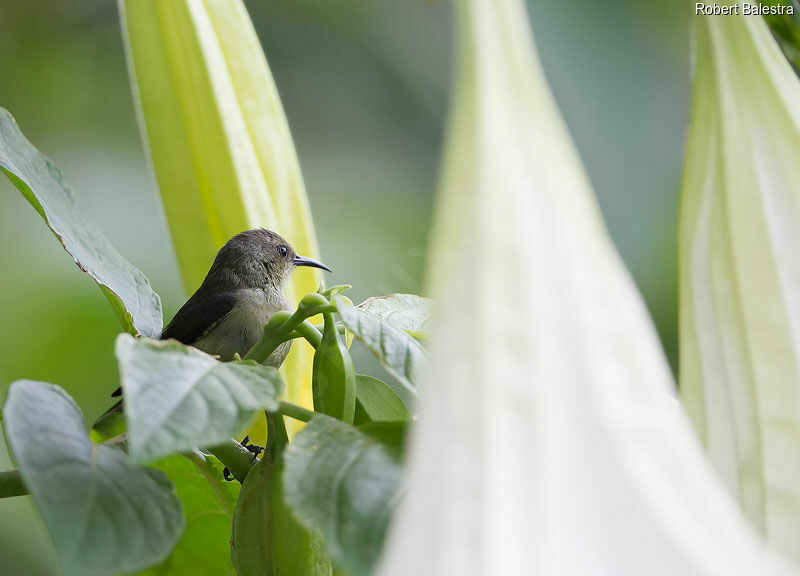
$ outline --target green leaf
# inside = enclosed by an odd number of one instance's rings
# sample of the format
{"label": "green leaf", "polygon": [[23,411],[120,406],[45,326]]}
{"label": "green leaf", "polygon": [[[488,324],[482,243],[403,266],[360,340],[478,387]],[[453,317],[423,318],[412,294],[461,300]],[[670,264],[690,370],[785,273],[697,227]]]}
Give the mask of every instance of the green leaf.
{"label": "green leaf", "polygon": [[356,425],[369,422],[382,421],[399,421],[410,420],[411,416],[405,404],[398,394],[386,383],[374,377],[358,374],[356,378],[356,416],[354,421]]}
{"label": "green leaf", "polygon": [[325,313],[324,318],[324,328],[321,341],[317,348],[314,356],[312,382],[314,410],[350,423],[353,422],[356,404],[356,376],[352,360],[346,347],[339,338],[338,332],[332,313]]}
{"label": "green leaf", "polygon": [[160,335],[162,327],[161,299],[152,289],[146,276],[124,258],[90,220],[58,167],[38,151],[25,137],[9,112],[0,107],[0,172],[4,173],[36,210],[81,270],[90,275],[97,283],[110,302],[124,329],[129,332],[152,336]]}
{"label": "green leaf", "polygon": [[355,307],[349,306],[338,297],[334,297],[334,302],[343,323],[350,330],[367,346],[386,369],[392,375],[413,394],[417,395],[417,388],[426,358],[425,350],[412,336],[388,323],[377,316],[365,312]]}
{"label": "green leaf", "polygon": [[230,535],[235,506],[241,485],[237,482],[226,482],[222,477],[223,467],[216,458],[195,451],[187,456],[177,455],[157,462],[153,465],[164,472],[172,481],[183,504],[187,523],[185,532],[171,554],[162,564],[145,572],[141,576],[229,576],[235,572],[230,558]]}
{"label": "green leaf", "polygon": [[402,458],[405,453],[407,434],[410,425],[410,421],[378,421],[361,424],[356,427],[360,432],[377,441],[393,452],[398,458]]}
{"label": "green leaf", "polygon": [[329,299],[334,296],[339,295],[343,292],[352,288],[352,285],[348,284],[338,284],[330,287],[324,290],[319,291],[319,293]]}
{"label": "green leaf", "polygon": [[381,297],[372,297],[359,304],[358,309],[378,317],[394,327],[405,331],[417,338],[424,337],[429,330],[432,304],[430,299],[412,294],[397,293]]}
{"label": "green leaf", "polygon": [[364,576],[371,574],[379,557],[387,527],[398,499],[402,470],[391,450],[349,425],[323,415],[318,415],[296,435],[286,451],[284,481],[286,501],[302,524],[322,534],[328,553],[336,565],[349,573]]}
{"label": "green leaf", "polygon": [[250,471],[243,485],[233,522],[233,531],[230,550],[238,576],[329,576],[331,569],[330,561],[325,554],[322,542],[317,535],[309,532],[294,519],[284,500],[283,491],[283,464],[275,461],[272,450],[268,450],[261,459]]}
{"label": "green leaf", "polygon": [[240,433],[260,410],[277,410],[277,397],[283,392],[283,382],[275,369],[251,361],[223,363],[200,351],[173,341],[137,340],[123,333],[117,338],[116,353],[120,366],[122,386],[124,393],[131,459],[138,461],[149,461],[178,452],[219,444]]}
{"label": "green leaf", "polygon": [[41,382],[19,381],[11,385],[3,411],[6,437],[26,484],[51,535],[63,570],[69,576],[107,575],[136,572],[162,561],[171,551],[184,529],[184,516],[173,486],[161,471],[131,465],[123,452],[116,448],[93,444],[88,438],[79,408],[61,388]]}

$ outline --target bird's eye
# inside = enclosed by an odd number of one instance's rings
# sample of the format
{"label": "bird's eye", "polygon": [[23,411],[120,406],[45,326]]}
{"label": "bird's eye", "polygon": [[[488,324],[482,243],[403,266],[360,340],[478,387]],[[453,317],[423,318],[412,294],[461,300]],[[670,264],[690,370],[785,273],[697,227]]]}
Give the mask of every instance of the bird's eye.
{"label": "bird's eye", "polygon": [[280,255],[285,258],[287,256],[288,252],[288,248],[284,245],[278,245],[277,249]]}

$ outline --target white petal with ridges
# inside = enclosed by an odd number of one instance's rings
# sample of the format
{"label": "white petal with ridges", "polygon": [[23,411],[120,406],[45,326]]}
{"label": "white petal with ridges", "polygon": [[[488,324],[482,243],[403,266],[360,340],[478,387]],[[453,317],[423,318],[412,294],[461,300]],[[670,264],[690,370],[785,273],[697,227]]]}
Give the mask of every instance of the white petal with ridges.
{"label": "white petal with ridges", "polygon": [[415,428],[410,458],[411,489],[397,513],[379,574],[383,576],[558,575],[664,576],[790,574],[791,570],[764,548],[709,465],[688,422],[672,394],[673,382],[645,307],[609,239],[586,176],[548,88],[525,24],[528,20],[521,0],[457,0],[460,63],[432,247],[431,280],[435,304],[430,361],[421,418]]}
{"label": "white petal with ridges", "polygon": [[723,18],[701,17],[696,19],[695,93],[681,208],[681,386],[684,403],[714,464],[756,527],[781,551],[800,563],[800,407],[800,260],[797,256],[800,237],[800,83],[760,17]]}

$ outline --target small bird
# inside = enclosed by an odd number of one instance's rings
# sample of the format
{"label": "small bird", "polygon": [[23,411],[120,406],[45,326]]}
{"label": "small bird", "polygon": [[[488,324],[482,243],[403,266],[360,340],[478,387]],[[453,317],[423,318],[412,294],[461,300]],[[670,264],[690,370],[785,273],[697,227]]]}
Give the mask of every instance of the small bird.
{"label": "small bird", "polygon": [[[283,291],[292,271],[298,266],[316,267],[331,272],[326,265],[314,259],[297,255],[289,243],[276,233],[265,229],[254,229],[239,233],[228,241],[219,251],[202,284],[182,307],[162,332],[161,339],[173,339],[219,357],[224,361],[233,360],[236,354],[243,356],[256,344],[262,335],[264,327],[275,312],[292,309]],[[287,341],[279,346],[264,363],[279,368],[289,351],[292,341]],[[121,408],[121,400],[98,419],[98,423],[110,413]],[[111,396],[120,396],[122,391],[119,387]]]}
{"label": "small bird", "polygon": [[[243,232],[230,239],[219,251],[211,268],[201,286],[183,306],[163,331],[161,339],[174,339],[213,355],[218,355],[222,361],[231,361],[236,353],[244,356],[261,337],[264,327],[274,313],[283,310],[291,310],[291,304],[282,291],[296,266],[309,266],[331,271],[325,264],[310,258],[298,256],[289,244],[276,233],[262,228]],[[265,363],[278,368],[288,353],[291,342],[286,342],[273,352]]]}

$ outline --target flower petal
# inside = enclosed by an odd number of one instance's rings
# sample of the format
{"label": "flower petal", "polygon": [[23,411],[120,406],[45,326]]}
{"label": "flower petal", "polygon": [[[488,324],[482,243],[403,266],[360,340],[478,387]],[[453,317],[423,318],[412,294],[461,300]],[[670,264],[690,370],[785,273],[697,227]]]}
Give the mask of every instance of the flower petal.
{"label": "flower petal", "polygon": [[457,0],[460,62],[432,249],[433,326],[422,416],[414,431],[410,461],[411,488],[391,532],[380,575],[588,575],[640,576],[788,574],[792,571],[762,545],[709,465],[674,395],[672,378],[645,307],[608,236],[584,170],[551,95],[527,29],[528,18],[522,0]]}
{"label": "flower petal", "polygon": [[684,178],[681,217],[681,387],[684,403],[713,462],[753,523],[775,547],[800,563],[800,371],[800,264],[796,256],[800,233],[800,83],[760,17],[699,17],[696,21],[696,62],[693,113]]}

